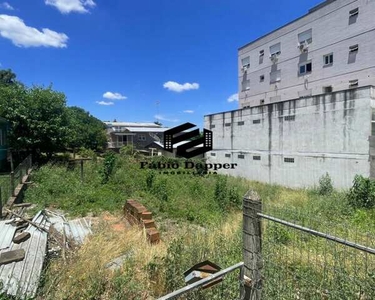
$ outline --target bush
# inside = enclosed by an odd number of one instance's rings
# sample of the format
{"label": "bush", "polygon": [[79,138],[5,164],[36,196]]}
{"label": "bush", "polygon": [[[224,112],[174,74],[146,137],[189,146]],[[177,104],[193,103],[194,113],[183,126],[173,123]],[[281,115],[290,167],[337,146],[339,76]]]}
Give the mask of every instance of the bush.
{"label": "bush", "polygon": [[360,175],[356,175],[354,179],[353,184],[347,195],[348,201],[351,206],[355,208],[365,208],[369,209],[375,207],[375,181],[364,177]]}
{"label": "bush", "polygon": [[116,161],[116,157],[114,152],[107,152],[104,158],[103,166],[101,170],[102,182],[104,184],[108,182],[111,175],[114,169]]}
{"label": "bush", "polygon": [[333,185],[332,180],[328,173],[326,173],[326,174],[319,178],[319,186],[318,191],[320,195],[330,195],[333,191]]}

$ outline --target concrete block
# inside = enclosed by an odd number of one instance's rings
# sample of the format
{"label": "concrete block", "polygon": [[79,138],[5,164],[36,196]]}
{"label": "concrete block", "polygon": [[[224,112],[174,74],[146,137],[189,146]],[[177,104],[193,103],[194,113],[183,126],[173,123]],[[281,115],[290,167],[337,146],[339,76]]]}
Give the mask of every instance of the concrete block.
{"label": "concrete block", "polygon": [[146,230],[147,236],[148,239],[150,243],[155,244],[153,243],[158,243],[160,240],[160,235],[159,231],[154,228],[151,228]]}
{"label": "concrete block", "polygon": [[141,219],[144,220],[152,220],[152,213],[148,211],[144,211],[141,216]]}
{"label": "concrete block", "polygon": [[30,234],[29,232],[24,232],[14,237],[13,240],[14,243],[19,244],[29,239],[31,235]]}
{"label": "concrete block", "polygon": [[154,228],[156,229],[155,221],[153,220],[143,220],[143,224],[146,229]]}
{"label": "concrete block", "polygon": [[0,254],[0,266],[3,265],[9,264],[14,262],[18,262],[24,260],[25,256],[25,250],[23,249],[17,249],[19,250],[15,250],[6,252]]}

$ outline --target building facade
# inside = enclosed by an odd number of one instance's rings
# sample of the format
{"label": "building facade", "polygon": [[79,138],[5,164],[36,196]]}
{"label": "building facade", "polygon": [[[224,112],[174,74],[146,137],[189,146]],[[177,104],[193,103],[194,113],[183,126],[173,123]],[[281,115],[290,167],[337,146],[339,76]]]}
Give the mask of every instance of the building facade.
{"label": "building facade", "polygon": [[371,50],[375,48],[375,24],[372,20],[375,10],[375,0],[329,0],[310,10],[308,14],[239,49],[239,110],[205,116],[205,127],[213,132],[213,151],[206,156],[210,162],[238,163],[236,170],[228,170],[228,174],[269,183],[293,187],[310,187],[318,184],[319,178],[328,172],[336,188],[347,188],[351,186],[354,175],[359,174],[369,177],[375,176],[374,169],[375,123],[375,65]]}
{"label": "building facade", "polygon": [[375,72],[375,62],[373,58],[373,50],[375,46],[374,32],[375,26],[373,19],[375,11],[375,0],[329,0],[310,10],[308,14],[240,48],[238,58],[239,96],[240,108],[278,102],[358,87],[374,84]]}
{"label": "building facade", "polygon": [[163,133],[169,128],[161,127],[160,125],[153,123],[120,122],[115,121],[113,122],[103,122],[107,125],[108,148],[111,149],[119,149],[124,146],[130,145],[139,150],[148,150],[148,145],[155,141],[159,142],[163,142]]}

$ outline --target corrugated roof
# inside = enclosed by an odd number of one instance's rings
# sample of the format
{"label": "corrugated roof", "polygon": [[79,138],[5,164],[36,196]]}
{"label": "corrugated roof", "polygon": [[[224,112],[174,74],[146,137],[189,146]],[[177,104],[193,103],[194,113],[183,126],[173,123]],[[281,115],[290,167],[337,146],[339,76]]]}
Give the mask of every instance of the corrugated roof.
{"label": "corrugated roof", "polygon": [[65,229],[65,233],[68,238],[72,239],[75,243],[79,244],[83,244],[84,241],[87,236],[92,234],[92,229],[91,231],[92,223],[89,218],[83,218],[67,221],[65,217],[54,212],[48,211],[50,215],[50,220],[52,225],[58,232],[63,233],[63,229]]}
{"label": "corrugated roof", "polygon": [[12,242],[12,240],[16,231],[16,227],[9,224],[14,220],[7,220],[5,221],[0,221],[0,250],[6,249],[10,247]]}
{"label": "corrugated roof", "polygon": [[154,123],[131,122],[104,122],[106,125],[111,126],[115,126],[132,127],[152,127],[156,128],[161,127],[161,126]]}
{"label": "corrugated roof", "polygon": [[170,128],[160,128],[144,127],[127,127],[125,128],[131,132],[154,132],[152,133],[159,132],[164,132]]}
{"label": "corrugated roof", "polygon": [[[10,246],[6,251],[0,249],[0,253],[13,250],[21,249],[25,249],[25,257],[23,261],[11,263],[0,267],[0,282],[2,282],[2,291],[6,294],[15,296],[24,299],[35,297],[39,283],[39,282],[47,249],[47,244],[48,234],[45,232],[31,225],[29,225],[25,231],[30,233],[31,237],[26,241],[20,244],[15,244],[12,242]],[[34,218],[33,221],[34,222],[49,231],[50,223],[48,219],[41,210]]]}

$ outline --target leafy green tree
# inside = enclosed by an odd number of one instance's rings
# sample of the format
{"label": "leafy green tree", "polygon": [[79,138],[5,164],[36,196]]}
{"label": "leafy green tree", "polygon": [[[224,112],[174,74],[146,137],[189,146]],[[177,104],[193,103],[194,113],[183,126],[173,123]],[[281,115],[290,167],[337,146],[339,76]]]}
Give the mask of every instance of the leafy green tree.
{"label": "leafy green tree", "polygon": [[9,69],[7,70],[0,70],[0,86],[3,85],[11,85],[16,84],[16,74],[12,72],[13,71]]}
{"label": "leafy green tree", "polygon": [[105,132],[105,124],[101,121],[93,116],[88,112],[81,108],[77,107],[68,107],[67,110],[69,125],[69,129],[68,146],[71,148],[83,148],[95,150],[101,150],[106,147],[107,139]]}
{"label": "leafy green tree", "polygon": [[53,91],[51,87],[47,88],[40,87],[26,88],[20,85],[13,86],[0,86],[0,112],[2,116],[9,120],[11,125],[11,129],[9,133],[9,141],[11,146],[16,149],[23,150],[27,150],[35,154],[39,154],[42,152],[46,153],[50,158],[54,152],[64,149],[68,138],[68,120],[66,110],[66,102],[65,95],[59,92]]}

